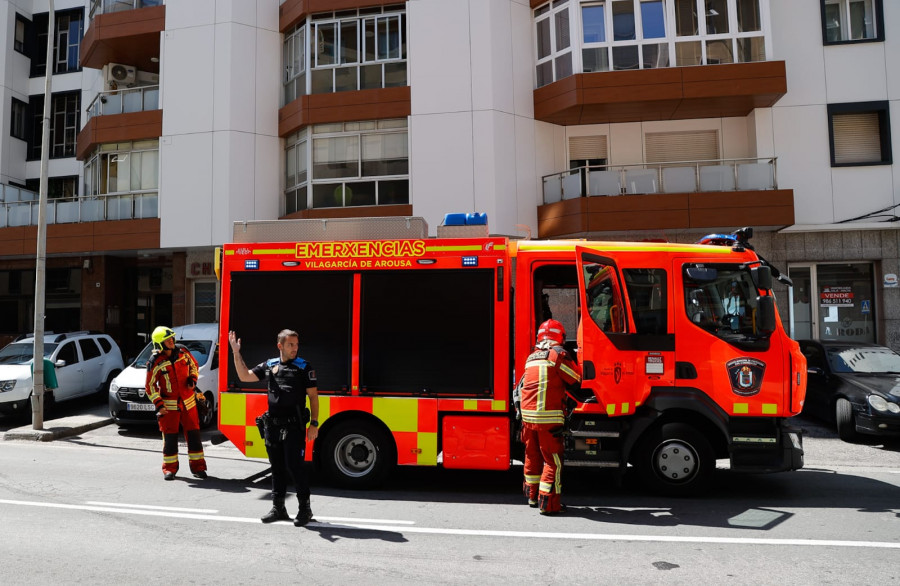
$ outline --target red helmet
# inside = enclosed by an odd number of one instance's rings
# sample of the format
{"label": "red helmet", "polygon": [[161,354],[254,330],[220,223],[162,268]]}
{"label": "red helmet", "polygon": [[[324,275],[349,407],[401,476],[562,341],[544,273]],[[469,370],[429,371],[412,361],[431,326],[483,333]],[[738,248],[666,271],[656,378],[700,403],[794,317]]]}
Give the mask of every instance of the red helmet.
{"label": "red helmet", "polygon": [[537,338],[537,342],[540,342],[544,340],[551,340],[557,345],[563,345],[565,341],[565,331],[564,327],[558,320],[551,319],[542,323],[539,328]]}

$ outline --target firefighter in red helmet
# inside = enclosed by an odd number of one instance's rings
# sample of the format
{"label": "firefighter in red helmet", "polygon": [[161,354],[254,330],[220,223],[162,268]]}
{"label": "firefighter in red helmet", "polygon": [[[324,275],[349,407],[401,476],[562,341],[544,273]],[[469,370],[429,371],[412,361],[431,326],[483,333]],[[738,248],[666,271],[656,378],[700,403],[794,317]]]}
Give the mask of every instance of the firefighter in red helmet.
{"label": "firefighter in red helmet", "polygon": [[188,447],[189,467],[194,477],[207,478],[206,465],[199,428],[198,410],[196,404],[195,388],[198,378],[197,362],[187,348],[175,343],[175,332],[170,328],[161,325],[154,330],[151,337],[154,345],[154,352],[147,366],[146,393],[156,408],[159,427],[164,439],[162,468],[165,480],[173,480],[179,468],[178,456],[179,426],[183,428]]}
{"label": "firefighter in red helmet", "polygon": [[565,395],[567,386],[579,384],[581,380],[581,368],[563,346],[565,339],[565,330],[560,322],[550,319],[540,325],[534,350],[527,358],[520,388],[522,427],[522,439],[525,445],[524,476],[524,492],[531,507],[539,507],[542,515],[552,515],[562,512],[563,508],[560,501],[562,459],[564,451],[562,436],[565,424]]}

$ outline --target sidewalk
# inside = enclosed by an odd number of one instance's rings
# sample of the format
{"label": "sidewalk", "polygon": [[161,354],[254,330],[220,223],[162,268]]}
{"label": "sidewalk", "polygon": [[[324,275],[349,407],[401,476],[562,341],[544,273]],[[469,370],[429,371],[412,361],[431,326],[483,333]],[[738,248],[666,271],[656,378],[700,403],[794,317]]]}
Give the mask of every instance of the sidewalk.
{"label": "sidewalk", "polygon": [[31,421],[19,427],[13,428],[4,433],[0,432],[3,440],[26,440],[49,441],[78,435],[86,431],[92,430],[113,423],[107,404],[98,404],[81,407],[80,413],[57,417],[53,413],[45,414],[43,430],[33,430]]}

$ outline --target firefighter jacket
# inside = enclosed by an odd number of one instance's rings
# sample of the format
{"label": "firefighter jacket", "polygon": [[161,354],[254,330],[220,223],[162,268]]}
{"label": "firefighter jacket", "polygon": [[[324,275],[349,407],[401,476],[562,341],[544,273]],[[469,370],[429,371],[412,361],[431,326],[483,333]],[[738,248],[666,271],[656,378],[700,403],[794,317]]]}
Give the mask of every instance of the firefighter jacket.
{"label": "firefighter jacket", "polygon": [[195,387],[198,377],[198,366],[192,355],[184,346],[176,345],[170,357],[166,352],[159,352],[154,354],[148,364],[146,383],[146,392],[158,411],[164,406],[169,411],[177,411],[179,401],[184,404],[186,411],[195,408]]}
{"label": "firefighter jacket", "polygon": [[522,422],[539,425],[557,426],[565,424],[565,391],[567,386],[581,383],[581,369],[562,346],[552,346],[550,341],[543,341],[538,344],[526,361],[521,393]]}

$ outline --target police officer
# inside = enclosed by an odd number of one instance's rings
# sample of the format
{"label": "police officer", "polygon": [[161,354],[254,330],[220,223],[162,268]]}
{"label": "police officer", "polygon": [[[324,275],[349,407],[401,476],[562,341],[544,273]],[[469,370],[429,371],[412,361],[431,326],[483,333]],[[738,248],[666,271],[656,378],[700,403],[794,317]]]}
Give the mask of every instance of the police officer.
{"label": "police officer", "polygon": [[[233,351],[235,368],[239,379],[244,382],[256,382],[265,378],[268,386],[268,410],[265,416],[265,439],[268,456],[271,466],[273,507],[261,520],[266,523],[291,519],[285,507],[288,472],[293,480],[299,504],[299,511],[294,520],[294,526],[303,526],[313,519],[310,502],[310,489],[303,465],[306,442],[314,441],[318,434],[318,418],[319,406],[315,372],[306,361],[298,357],[299,337],[296,331],[285,329],[278,334],[277,341],[279,356],[248,369],[240,353],[241,343],[234,331],[229,332],[229,342]],[[306,430],[305,404],[307,395],[310,400],[311,419]]]}
{"label": "police officer", "polygon": [[183,428],[188,447],[189,468],[194,476],[203,479],[208,477],[200,433],[195,388],[198,377],[198,365],[192,354],[184,346],[175,344],[175,333],[170,327],[158,326],[151,335],[154,351],[148,364],[145,386],[146,393],[156,407],[158,423],[164,439],[162,468],[165,481],[173,480],[179,468],[178,449],[179,427]]}
{"label": "police officer", "polygon": [[535,348],[526,360],[524,374],[520,383],[521,414],[522,420],[522,439],[525,444],[524,477],[524,492],[530,506],[539,508],[542,515],[558,514],[564,510],[560,502],[562,457],[564,453],[562,434],[565,422],[565,387],[581,383],[581,369],[564,348],[565,330],[561,322],[551,319],[540,324]]}

